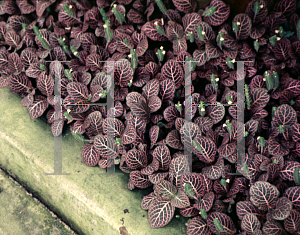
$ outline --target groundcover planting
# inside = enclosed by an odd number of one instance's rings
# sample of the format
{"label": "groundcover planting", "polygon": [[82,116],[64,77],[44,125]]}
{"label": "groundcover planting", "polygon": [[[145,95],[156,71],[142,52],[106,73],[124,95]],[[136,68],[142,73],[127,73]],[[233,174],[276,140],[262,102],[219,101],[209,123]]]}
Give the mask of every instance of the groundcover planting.
{"label": "groundcover planting", "polygon": [[[187,224],[187,234],[300,234],[300,182],[299,178],[300,138],[300,82],[299,77],[300,35],[299,0],[254,0],[248,3],[244,12],[233,15],[231,7],[221,0],[212,0],[205,9],[199,9],[195,0],[119,0],[115,1],[99,0],[95,1],[79,0],[45,1],[31,0],[1,1],[0,10],[0,88],[8,86],[23,97],[21,104],[28,109],[31,120],[45,115],[55,137],[61,135],[68,124],[75,139],[86,143],[82,150],[82,157],[87,166],[106,168],[117,164],[123,172],[130,174],[128,189],[153,187],[153,191],[142,199],[141,207],[147,211],[151,228],[163,227],[173,219],[176,210],[182,216],[190,218]],[[56,61],[61,61],[61,90],[63,119],[55,119],[55,104],[61,104],[54,95]],[[114,109],[107,109],[94,103],[105,103],[113,78],[114,84]],[[191,105],[187,102],[186,91],[190,71]],[[109,143],[108,132],[114,132],[115,148]],[[242,75],[238,69],[238,62],[243,62]],[[242,93],[237,89],[242,81]],[[244,154],[237,154],[237,149],[242,150]],[[191,121],[186,121],[188,111]],[[188,158],[192,160],[190,170]],[[110,66],[114,60],[113,71]],[[244,124],[240,119],[243,115]]]}

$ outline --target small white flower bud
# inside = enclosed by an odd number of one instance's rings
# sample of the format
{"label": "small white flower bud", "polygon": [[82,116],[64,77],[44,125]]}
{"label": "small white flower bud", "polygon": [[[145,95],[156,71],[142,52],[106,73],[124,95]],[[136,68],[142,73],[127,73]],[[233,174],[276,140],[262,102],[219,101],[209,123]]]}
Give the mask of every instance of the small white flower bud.
{"label": "small white flower bud", "polygon": [[239,22],[237,22],[238,27],[241,23]]}

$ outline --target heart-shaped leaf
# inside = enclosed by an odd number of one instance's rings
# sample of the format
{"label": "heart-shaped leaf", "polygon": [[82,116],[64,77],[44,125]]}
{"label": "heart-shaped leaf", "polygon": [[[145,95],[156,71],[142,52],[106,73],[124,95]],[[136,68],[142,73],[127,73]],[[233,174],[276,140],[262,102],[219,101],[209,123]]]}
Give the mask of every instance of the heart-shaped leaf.
{"label": "heart-shaped leaf", "polygon": [[175,197],[176,192],[177,194],[177,190],[176,188],[173,184],[166,180],[164,180],[157,184],[155,185],[155,189],[154,191],[156,195],[162,197],[163,199],[170,200]]}
{"label": "heart-shaped leaf", "polygon": [[156,147],[153,152],[153,157],[158,161],[160,166],[159,169],[162,170],[167,170],[169,169],[169,165],[171,161],[171,157],[169,149],[166,145],[161,145]]}
{"label": "heart-shaped leaf", "polygon": [[279,220],[285,220],[289,216],[292,209],[292,203],[289,199],[285,197],[280,197],[276,203],[276,207],[274,211],[272,211],[272,219]]}
{"label": "heart-shaped leaf", "polygon": [[149,219],[150,226],[153,228],[157,228],[162,227],[166,225],[170,222],[174,215],[175,211],[175,207],[171,205],[171,201],[170,200],[158,199],[160,200],[156,200],[152,201],[149,207],[148,215]]}
{"label": "heart-shaped leaf", "polygon": [[211,233],[208,227],[206,222],[199,216],[196,216],[198,217],[194,217],[188,224],[187,229],[187,234],[190,235],[200,234],[205,235],[210,235]]}
{"label": "heart-shaped leaf", "polygon": [[288,198],[293,204],[294,208],[298,210],[300,209],[300,187],[298,186],[294,186],[296,187],[291,187],[286,190],[283,196]]}
{"label": "heart-shaped leaf", "polygon": [[100,154],[96,151],[94,146],[91,144],[87,144],[83,147],[82,152],[82,156],[83,160],[87,166],[96,166],[98,163],[100,159]]}
{"label": "heart-shaped leaf", "polygon": [[249,213],[245,215],[242,220],[241,227],[244,230],[248,233],[254,233],[255,230],[260,229],[261,225],[260,221],[258,220],[257,216],[251,213]]}
{"label": "heart-shaped leaf", "polygon": [[[223,234],[235,234],[236,230],[235,226],[231,218],[227,215],[223,213],[215,212],[211,212],[208,217],[207,222],[209,228],[212,233],[220,235]],[[215,219],[217,219],[219,222],[221,229],[222,227],[222,232],[220,232],[219,227],[217,228],[215,223]]]}
{"label": "heart-shaped leaf", "polygon": [[184,191],[179,190],[177,193],[178,194],[175,194],[174,198],[172,198],[171,202],[172,206],[175,206],[177,208],[185,208],[189,206],[190,206],[189,198],[188,197]]}
{"label": "heart-shaped leaf", "polygon": [[258,180],[255,184],[250,187],[250,199],[253,204],[259,208],[260,208],[265,211],[269,209],[270,208],[274,208],[275,206],[276,201],[279,195],[279,192],[277,188],[273,185],[267,182],[259,181]]}

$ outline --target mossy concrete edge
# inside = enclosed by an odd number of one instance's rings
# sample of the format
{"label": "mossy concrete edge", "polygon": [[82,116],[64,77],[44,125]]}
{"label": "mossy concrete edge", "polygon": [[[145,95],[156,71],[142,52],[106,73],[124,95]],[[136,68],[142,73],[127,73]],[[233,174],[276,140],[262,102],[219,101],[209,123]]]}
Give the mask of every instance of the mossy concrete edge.
{"label": "mossy concrete edge", "polygon": [[0,225],[0,234],[6,235],[11,234],[34,235],[46,234],[55,235],[73,235],[76,234],[72,232],[69,227],[60,222],[58,218],[53,216],[42,204],[35,200],[20,186],[9,177],[0,169],[0,216],[1,220]]}
{"label": "mossy concrete edge", "polygon": [[[119,234],[120,227],[125,226],[128,232],[133,235],[178,234],[186,234],[185,218],[174,218],[167,226],[157,229],[151,229],[148,220],[147,211],[140,209],[141,195],[146,194],[145,190],[137,190],[129,191],[126,186],[128,179],[128,175],[98,175],[106,171],[97,167],[87,167],[81,159],[81,149],[83,145],[75,140],[69,132],[63,136],[63,173],[72,173],[68,175],[44,175],[53,171],[54,165],[54,139],[52,135],[50,125],[40,120],[31,120],[25,107],[20,105],[21,97],[12,93],[8,88],[0,89],[0,108],[1,112],[0,121],[0,165],[26,187],[46,205],[66,222],[72,228],[81,234]],[[124,209],[128,209],[129,213],[124,213]]]}

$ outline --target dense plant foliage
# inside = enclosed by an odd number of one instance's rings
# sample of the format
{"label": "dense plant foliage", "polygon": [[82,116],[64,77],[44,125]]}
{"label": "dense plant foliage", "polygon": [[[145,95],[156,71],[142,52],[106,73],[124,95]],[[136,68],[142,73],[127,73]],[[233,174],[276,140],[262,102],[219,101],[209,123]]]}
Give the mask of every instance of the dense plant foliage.
{"label": "dense plant foliage", "polygon": [[[128,189],[153,187],[153,192],[145,196],[141,203],[141,208],[147,210],[151,228],[163,227],[171,221],[175,214],[190,218],[187,224],[187,234],[300,234],[300,183],[299,176],[300,162],[300,79],[300,35],[299,0],[252,0],[247,6],[245,12],[232,15],[228,3],[221,0],[212,0],[205,9],[198,9],[196,0],[117,0],[113,2],[106,0],[63,0],[55,1],[7,0],[0,3],[0,89],[8,86],[13,92],[22,95],[22,106],[27,107],[31,120],[46,115],[54,136],[59,136],[68,123],[75,139],[86,142],[82,152],[83,161],[89,166],[110,167],[109,154],[122,171],[130,174]],[[62,61],[61,84],[63,111],[63,120],[56,122],[54,105],[61,102],[54,97],[55,60]],[[114,61],[114,110],[106,110],[104,106],[92,105],[98,102],[105,103],[110,85],[109,67],[107,61]],[[191,61],[192,93],[192,107],[185,103],[185,61]],[[244,77],[237,74],[236,61],[245,61],[245,93],[237,93],[237,82]],[[237,161],[236,147],[244,137],[246,147],[242,162]],[[116,139],[114,148],[107,137],[109,130],[113,132]],[[192,154],[192,169],[188,171],[186,152]],[[185,122],[185,110],[190,107],[192,122]],[[245,123],[239,123],[237,116],[244,113]],[[236,101],[245,99],[245,111],[242,103]],[[109,118],[108,113],[113,113],[115,118]]]}

